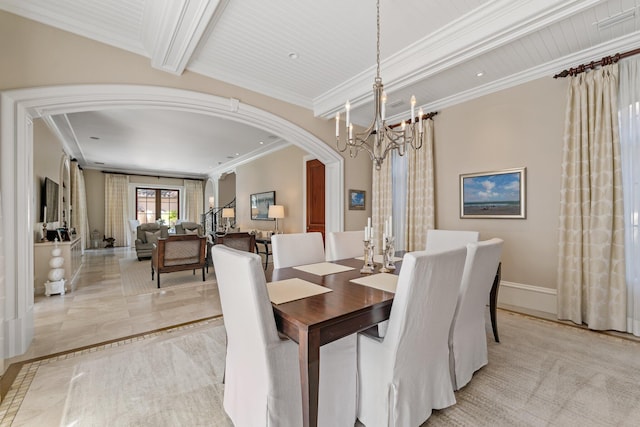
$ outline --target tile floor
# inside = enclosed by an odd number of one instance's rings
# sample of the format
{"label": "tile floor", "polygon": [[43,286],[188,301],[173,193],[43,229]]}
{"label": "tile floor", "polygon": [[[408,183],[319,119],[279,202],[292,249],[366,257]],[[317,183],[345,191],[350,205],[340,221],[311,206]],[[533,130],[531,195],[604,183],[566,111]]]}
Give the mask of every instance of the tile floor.
{"label": "tile floor", "polygon": [[[128,248],[89,250],[83,255],[83,264],[73,291],[61,296],[35,296],[34,319],[35,329],[34,338],[27,353],[4,361],[7,367],[13,363],[76,349],[202,319],[218,316],[222,313],[218,295],[215,285],[190,286],[180,289],[169,289],[143,295],[123,296],[120,277],[119,260],[124,257],[135,257],[135,250]],[[207,276],[214,276],[211,268]]]}

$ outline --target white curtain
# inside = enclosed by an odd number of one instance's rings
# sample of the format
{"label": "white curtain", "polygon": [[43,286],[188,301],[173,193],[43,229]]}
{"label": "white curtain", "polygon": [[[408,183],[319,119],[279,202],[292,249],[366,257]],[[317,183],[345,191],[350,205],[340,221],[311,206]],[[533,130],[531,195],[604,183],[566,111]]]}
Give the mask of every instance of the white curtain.
{"label": "white curtain", "polygon": [[424,131],[426,135],[426,139],[422,147],[418,150],[408,149],[406,156],[408,157],[407,168],[406,201],[405,224],[405,249],[409,251],[424,250],[426,243],[426,230],[434,228],[434,173],[433,150],[434,128],[433,119],[423,120]]}
{"label": "white curtain", "polygon": [[90,237],[88,221],[84,175],[82,169],[80,169],[76,161],[71,161],[70,167],[71,187],[70,212],[70,226],[76,229],[77,236],[81,238],[81,247],[85,249],[90,247]]}
{"label": "white curtain", "polygon": [[640,337],[640,190],[640,59],[630,58],[619,63],[619,98],[620,140],[622,156],[622,166],[624,201],[626,277],[627,285],[627,331]]}
{"label": "white curtain", "polygon": [[185,192],[185,213],[182,218],[187,221],[199,223],[201,222],[201,215],[203,212],[204,207],[203,198],[204,197],[202,181],[188,180],[184,180]]}
{"label": "white curtain", "polygon": [[128,199],[129,177],[125,175],[111,174],[106,174],[105,181],[105,236],[115,238],[114,246],[126,246],[128,241],[129,226],[128,223]]}
{"label": "white curtain", "polygon": [[618,122],[618,65],[614,64],[570,78],[567,101],[562,169],[559,242],[558,290],[558,317],[578,323],[586,323],[590,329],[626,331],[627,318],[626,314],[627,306],[625,275],[622,179]]}
{"label": "white curtain", "polygon": [[376,170],[375,166],[373,167],[372,194],[372,227],[374,231],[374,235],[375,253],[380,255],[382,246],[382,240],[385,221],[392,215],[392,170],[390,156],[382,164],[380,170]]}

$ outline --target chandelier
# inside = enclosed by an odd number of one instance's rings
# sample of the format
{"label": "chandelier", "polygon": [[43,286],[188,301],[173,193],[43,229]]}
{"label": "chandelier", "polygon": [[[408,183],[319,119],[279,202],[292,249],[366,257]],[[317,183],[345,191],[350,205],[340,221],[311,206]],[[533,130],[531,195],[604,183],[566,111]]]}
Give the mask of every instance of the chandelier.
{"label": "chandelier", "polygon": [[374,117],[372,122],[363,133],[353,133],[353,125],[350,121],[350,104],[348,100],[345,105],[346,115],[345,125],[346,129],[346,141],[341,142],[340,133],[340,111],[336,115],[336,144],[339,151],[343,152],[349,149],[350,158],[356,157],[361,150],[368,152],[377,171],[381,168],[383,161],[392,150],[396,150],[400,156],[404,155],[408,145],[417,150],[422,147],[425,135],[422,122],[424,113],[420,107],[417,119],[415,115],[415,107],[416,101],[415,96],[411,96],[411,116],[408,124],[403,120],[399,126],[388,125],[385,121],[385,111],[386,97],[380,75],[380,4],[377,0],[377,16],[376,75],[373,86],[374,100]]}

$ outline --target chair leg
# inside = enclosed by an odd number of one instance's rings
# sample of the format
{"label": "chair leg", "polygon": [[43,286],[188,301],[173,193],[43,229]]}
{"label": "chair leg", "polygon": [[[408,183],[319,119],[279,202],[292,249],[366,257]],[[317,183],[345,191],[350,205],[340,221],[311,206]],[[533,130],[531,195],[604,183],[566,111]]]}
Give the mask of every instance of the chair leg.
{"label": "chair leg", "polygon": [[159,290],[160,286],[160,272],[158,272],[157,275],[157,287]]}
{"label": "chair leg", "polygon": [[205,269],[203,266],[202,271],[202,280],[205,281]]}
{"label": "chair leg", "polygon": [[497,322],[496,311],[498,290],[501,278],[501,263],[499,263],[497,271],[494,280],[490,293],[490,314],[493,333],[495,341],[499,343],[499,339],[497,327]]}

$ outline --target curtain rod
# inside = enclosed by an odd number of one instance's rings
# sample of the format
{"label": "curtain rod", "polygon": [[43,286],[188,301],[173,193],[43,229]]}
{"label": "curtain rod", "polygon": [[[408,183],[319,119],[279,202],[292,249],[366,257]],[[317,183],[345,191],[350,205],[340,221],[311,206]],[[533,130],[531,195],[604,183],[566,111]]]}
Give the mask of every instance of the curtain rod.
{"label": "curtain rod", "polygon": [[181,177],[172,176],[152,175],[148,174],[130,173],[123,172],[109,171],[102,170],[101,172],[105,174],[115,174],[133,176],[154,177],[160,179],[160,178],[175,179],[191,180],[204,181],[203,177],[199,179],[197,178]]}
{"label": "curtain rod", "polygon": [[618,53],[614,55],[605,57],[598,61],[592,61],[586,64],[582,64],[576,67],[565,70],[553,76],[554,78],[572,76],[579,74],[588,70],[589,69],[595,69],[595,67],[608,65],[616,63],[621,59],[638,54],[640,54],[640,48],[622,53]]}
{"label": "curtain rod", "polygon": [[[432,112],[423,114],[422,119],[425,120],[433,119],[434,116],[438,114],[437,110],[436,112]],[[389,125],[390,128],[394,128],[400,126],[401,126],[402,123],[395,123],[397,124]],[[419,119],[419,117],[415,117],[416,123]]]}

